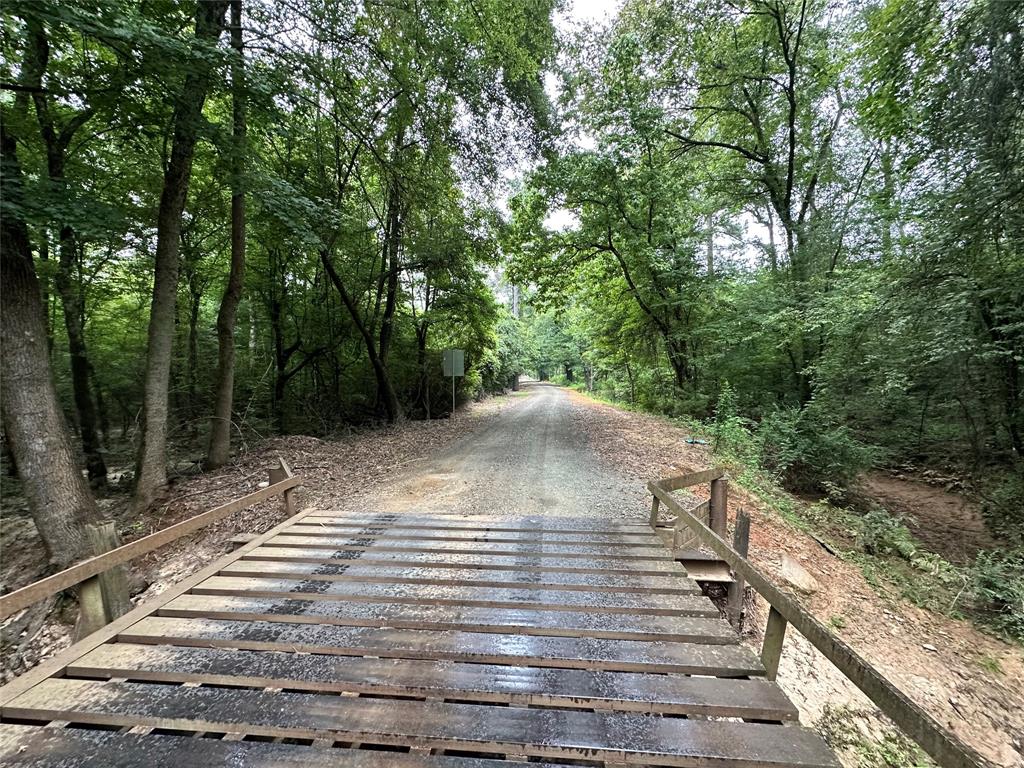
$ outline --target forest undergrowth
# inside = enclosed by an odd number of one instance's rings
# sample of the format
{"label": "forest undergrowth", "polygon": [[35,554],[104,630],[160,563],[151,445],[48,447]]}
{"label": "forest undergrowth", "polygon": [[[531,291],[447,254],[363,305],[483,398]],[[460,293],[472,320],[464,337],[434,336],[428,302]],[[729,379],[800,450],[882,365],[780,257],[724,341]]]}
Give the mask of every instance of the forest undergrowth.
{"label": "forest undergrowth", "polygon": [[[792,442],[796,433],[769,433],[777,423],[754,425],[729,410],[730,401],[727,395],[710,421],[676,417],[673,421],[692,433],[694,444],[708,446],[716,462],[728,467],[732,478],[790,524],[816,538],[824,547],[858,566],[869,584],[883,597],[904,599],[924,609],[953,618],[964,618],[1002,638],[1024,644],[1024,546],[978,550],[968,562],[954,563],[929,549],[912,533],[904,516],[887,510],[858,483],[859,474],[869,468],[870,463],[847,462],[849,455],[870,455],[870,449],[854,444],[843,447],[845,432],[835,432],[828,444],[833,467],[844,469],[837,475],[843,483],[824,482],[817,493],[798,495],[786,489],[787,477],[812,475],[810,466],[794,467],[807,458]],[[630,406],[604,398],[620,409]],[[948,536],[959,536],[957,530],[949,530]]]}

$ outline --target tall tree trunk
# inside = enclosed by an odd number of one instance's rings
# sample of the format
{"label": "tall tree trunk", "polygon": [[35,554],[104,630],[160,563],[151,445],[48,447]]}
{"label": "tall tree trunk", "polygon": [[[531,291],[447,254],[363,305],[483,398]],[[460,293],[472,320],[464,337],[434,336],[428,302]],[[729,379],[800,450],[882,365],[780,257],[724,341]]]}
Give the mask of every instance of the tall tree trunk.
{"label": "tall tree trunk", "polygon": [[229,275],[217,318],[218,349],[218,362],[214,406],[206,462],[208,469],[222,466],[229,459],[235,361],[234,331],[244,283],[245,257],[245,204],[244,181],[246,153],[246,118],[244,68],[242,32],[242,0],[231,0],[231,43],[236,56],[231,68],[233,113],[231,228],[231,261]]}
{"label": "tall tree trunk", "polygon": [[97,507],[79,470],[53,382],[48,355],[46,325],[25,222],[19,216],[22,199],[21,172],[17,159],[15,140],[5,129],[8,115],[4,114],[0,130],[0,154],[2,158],[2,195],[8,208],[0,220],[0,281],[4,284],[0,336],[4,359],[4,379],[0,394],[3,423],[33,517],[52,563],[59,567],[65,566],[89,553],[82,526],[98,518]]}
{"label": "tall tree trunk", "polygon": [[895,203],[896,197],[892,150],[890,142],[884,142],[881,152],[881,167],[883,183],[882,190],[882,228],[881,235],[882,259],[890,262],[894,256],[893,230],[896,225],[896,208]]}
{"label": "tall tree trunk", "polygon": [[[60,296],[69,349],[73,397],[83,452],[90,484],[94,487],[105,487],[107,472],[97,427],[97,417],[89,382],[89,364],[84,335],[84,310],[82,293],[74,278],[76,259],[76,233],[70,224],[58,220],[59,241],[58,246],[59,260],[55,278],[55,285]],[[48,66],[49,45],[45,30],[37,21],[28,21],[29,44],[26,54],[25,75],[30,85],[38,89],[33,94],[33,103],[46,152],[47,174],[54,191],[66,201],[67,183],[65,172],[67,148],[77,131],[91,118],[93,111],[89,108],[81,110],[59,127],[54,120],[47,94],[42,88],[42,77]],[[48,336],[48,349],[52,349],[52,334],[48,320],[44,315]],[[44,233],[47,243],[44,250],[48,259],[48,233]],[[48,291],[43,299],[49,304]]]}
{"label": "tall tree trunk", "polygon": [[[41,284],[41,297],[44,310],[44,319],[47,336],[47,342],[48,352],[52,354],[54,343],[53,330],[50,315],[51,298],[49,282],[49,278],[44,274]],[[40,233],[39,250],[38,255],[41,262],[49,262],[49,229],[44,227]],[[43,270],[48,273],[48,268]]]}
{"label": "tall tree trunk", "polygon": [[203,288],[194,270],[189,276],[188,282],[189,294],[189,312],[186,363],[186,383],[187,401],[183,412],[189,424],[189,430],[194,436],[195,430],[196,406],[198,395],[199,339],[199,322]]}
{"label": "tall tree trunk", "polygon": [[388,422],[394,423],[403,419],[403,413],[385,364],[380,358],[374,340],[361,315],[357,306],[335,270],[330,256],[326,250],[321,250],[321,260],[330,279],[336,288],[358,331],[363,339],[371,366],[374,372],[378,390],[381,396]]}
{"label": "tall tree trunk", "polygon": [[75,263],[75,236],[71,227],[63,226],[60,233],[59,254],[59,266],[56,274],[55,283],[61,298],[68,341],[73,394],[82,446],[90,485],[97,489],[106,485],[107,473],[98,430],[98,417],[90,386],[90,368],[84,336],[84,311],[81,292],[75,283],[73,275]]}
{"label": "tall tree trunk", "polygon": [[708,278],[713,278],[715,273],[714,262],[714,214],[710,212],[706,214],[706,270]]}
{"label": "tall tree trunk", "polygon": [[379,359],[386,366],[393,335],[394,318],[397,308],[397,298],[400,268],[400,248],[402,219],[401,210],[401,198],[397,180],[392,182],[390,188],[384,246],[385,251],[384,266],[386,270],[385,277],[385,301],[379,335]]}
{"label": "tall tree trunk", "polygon": [[429,421],[431,417],[431,410],[429,384],[430,380],[427,357],[427,346],[429,330],[429,320],[423,318],[416,327],[417,345],[417,365],[419,373],[419,380],[417,388],[417,404],[424,414],[424,419]]}
{"label": "tall tree trunk", "polygon": [[[153,294],[148,335],[148,351],[145,379],[142,433],[137,459],[136,484],[133,506],[136,512],[147,508],[167,481],[166,466],[169,381],[174,338],[174,325],[181,225],[201,116],[212,72],[212,64],[208,56],[200,56],[190,67],[176,105],[171,153],[165,173],[158,214]],[[217,41],[223,28],[228,0],[208,0],[197,4],[195,34],[197,46],[208,47]]]}

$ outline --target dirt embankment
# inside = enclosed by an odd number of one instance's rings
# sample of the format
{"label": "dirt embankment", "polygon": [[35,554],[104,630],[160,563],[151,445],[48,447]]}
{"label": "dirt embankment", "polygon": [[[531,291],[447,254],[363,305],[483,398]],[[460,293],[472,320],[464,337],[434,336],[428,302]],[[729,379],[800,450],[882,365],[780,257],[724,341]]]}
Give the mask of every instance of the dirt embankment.
{"label": "dirt embankment", "polygon": [[[999,766],[1024,767],[1024,650],[991,637],[967,622],[924,611],[902,600],[882,597],[867,581],[859,567],[828,552],[812,537],[795,528],[735,484],[730,487],[730,514],[745,508],[752,516],[751,560],[781,582],[782,553],[792,558],[816,579],[818,590],[799,598],[819,620],[831,626],[843,639],[942,724]],[[575,417],[591,444],[610,466],[646,480],[701,469],[713,464],[708,447],[685,442],[689,433],[660,417],[623,411],[574,393]],[[892,728],[877,716],[871,703],[804,639],[794,632],[788,633],[778,681],[800,708],[803,721],[831,731],[837,709],[859,724],[865,738],[878,742],[892,735]],[[946,498],[942,517],[967,530],[975,530],[977,520],[971,507]],[[757,597],[750,606],[747,642],[757,648],[767,616],[767,604]],[[903,511],[895,503],[890,511],[916,513],[918,527],[936,518],[922,514],[919,504],[931,504],[939,489],[926,485],[930,497]],[[850,767],[863,765],[854,750],[842,756]],[[983,537],[978,533],[972,540],[976,547]],[[903,502],[909,504],[907,490],[902,491]],[[891,482],[884,489],[895,497]]]}
{"label": "dirt embankment", "polygon": [[892,514],[901,517],[914,536],[930,551],[938,554],[950,562],[960,564],[970,562],[978,551],[993,548],[996,544],[986,528],[979,504],[958,492],[953,479],[898,473],[874,472],[867,475],[862,482],[864,492]]}

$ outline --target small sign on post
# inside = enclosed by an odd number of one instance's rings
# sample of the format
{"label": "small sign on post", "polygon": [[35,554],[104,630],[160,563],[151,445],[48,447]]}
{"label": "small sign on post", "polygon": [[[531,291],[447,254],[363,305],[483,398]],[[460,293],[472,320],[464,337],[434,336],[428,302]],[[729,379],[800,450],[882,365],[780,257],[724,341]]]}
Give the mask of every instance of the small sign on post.
{"label": "small sign on post", "polygon": [[452,377],[452,414],[454,417],[455,407],[455,394],[456,396],[455,381],[456,377],[464,377],[464,350],[458,349],[447,349],[443,351],[443,375]]}

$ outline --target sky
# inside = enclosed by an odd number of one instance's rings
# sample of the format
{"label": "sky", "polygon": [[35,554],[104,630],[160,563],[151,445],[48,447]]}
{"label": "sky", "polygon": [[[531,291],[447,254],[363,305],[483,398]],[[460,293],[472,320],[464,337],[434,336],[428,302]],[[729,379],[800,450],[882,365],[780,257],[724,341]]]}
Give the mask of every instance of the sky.
{"label": "sky", "polygon": [[614,14],[621,5],[621,0],[569,0],[568,7],[565,12],[556,15],[556,25],[564,24],[566,18],[578,21],[599,21]]}

